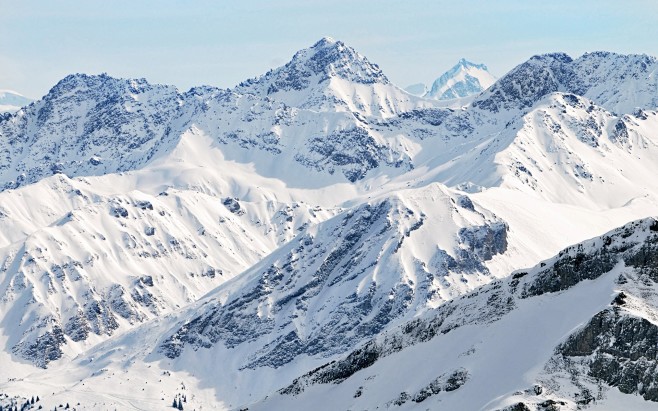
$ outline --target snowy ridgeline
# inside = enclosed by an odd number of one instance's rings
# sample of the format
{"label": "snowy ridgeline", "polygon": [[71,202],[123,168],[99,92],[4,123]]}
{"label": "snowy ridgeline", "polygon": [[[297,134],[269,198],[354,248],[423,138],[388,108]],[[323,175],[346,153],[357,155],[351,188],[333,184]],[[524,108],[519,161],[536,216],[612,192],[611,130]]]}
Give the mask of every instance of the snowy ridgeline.
{"label": "snowy ridgeline", "polygon": [[[71,75],[61,81],[42,99],[0,119],[0,329],[0,361],[13,366],[0,369],[0,389],[12,394],[17,407],[39,392],[45,409],[68,405],[74,409],[205,408],[240,409],[336,409],[414,408],[539,410],[614,407],[632,394],[634,410],[655,402],[655,264],[655,204],[658,199],[658,135],[656,58],[595,52],[574,59],[563,54],[535,56],[492,84],[485,67],[463,61],[436,82],[427,98],[414,97],[393,85],[376,65],[344,43],[327,38],[295,54],[288,64],[227,90],[203,86],[182,93],[172,87],[102,76]],[[461,96],[462,91],[473,95],[455,105],[440,99]]]}

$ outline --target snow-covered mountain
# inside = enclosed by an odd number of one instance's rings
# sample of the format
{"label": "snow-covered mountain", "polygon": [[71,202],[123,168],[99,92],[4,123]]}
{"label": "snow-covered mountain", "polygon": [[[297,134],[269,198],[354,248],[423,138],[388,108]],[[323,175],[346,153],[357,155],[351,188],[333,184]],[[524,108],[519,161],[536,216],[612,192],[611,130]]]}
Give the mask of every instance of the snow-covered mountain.
{"label": "snow-covered mountain", "polygon": [[240,94],[254,94],[262,98],[267,96],[272,99],[297,108],[337,112],[345,111],[357,113],[363,116],[388,117],[426,103],[413,98],[390,83],[379,67],[350,47],[339,41],[325,37],[309,48],[297,52],[289,63],[279,68],[270,71],[263,76],[243,82],[234,91]]}
{"label": "snow-covered mountain", "polygon": [[496,79],[488,70],[485,64],[478,64],[470,62],[465,59],[461,59],[458,63],[435,80],[423,96],[427,98],[442,100],[446,100],[460,98],[478,94],[493,84]]}
{"label": "snow-covered mountain", "polygon": [[0,114],[5,113],[12,113],[18,111],[22,107],[29,105],[33,100],[18,93],[14,91],[10,90],[6,90],[0,89]]}
{"label": "snow-covered mountain", "polygon": [[[491,409],[571,409],[594,395],[588,406],[612,407],[633,391],[654,401],[648,370],[656,359],[629,352],[633,364],[603,343],[624,340],[613,324],[632,325],[652,336],[653,300],[652,281],[655,204],[657,200],[658,126],[654,57],[591,52],[574,60],[563,54],[535,56],[456,108],[442,101],[415,97],[393,85],[376,65],[343,42],[325,38],[294,55],[289,63],[228,90],[205,86],[181,92],[174,87],[101,75],[74,74],[63,79],[42,99],[0,119],[0,361],[13,366],[0,368],[0,391],[27,398],[47,384],[43,407],[74,401],[80,409],[155,409],[184,398],[188,408],[304,409],[320,403],[343,408],[401,407]],[[537,328],[531,348],[518,347],[525,326]],[[518,354],[514,367],[496,361]],[[625,303],[606,308],[620,291]],[[3,406],[19,397],[0,397]],[[603,336],[593,343],[590,329]]]}

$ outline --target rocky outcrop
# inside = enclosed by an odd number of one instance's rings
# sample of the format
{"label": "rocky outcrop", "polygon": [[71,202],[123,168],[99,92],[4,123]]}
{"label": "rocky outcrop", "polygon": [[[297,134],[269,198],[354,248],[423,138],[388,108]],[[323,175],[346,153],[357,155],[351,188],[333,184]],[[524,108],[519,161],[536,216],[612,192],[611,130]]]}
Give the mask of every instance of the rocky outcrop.
{"label": "rocky outcrop", "polygon": [[582,365],[587,375],[619,389],[623,393],[641,395],[645,400],[658,401],[658,326],[644,318],[634,316],[620,308],[615,307],[603,311],[594,316],[582,329],[569,336],[567,340],[556,349],[556,354],[578,360]]}
{"label": "rocky outcrop", "polygon": [[[230,349],[247,341],[254,343],[254,351],[243,366],[249,368],[266,366],[277,368],[289,363],[301,355],[326,357],[347,351],[359,343],[380,333],[392,323],[405,318],[437,297],[437,288],[451,276],[469,277],[488,273],[485,263],[494,256],[506,252],[507,225],[499,220],[486,218],[472,202],[464,208],[456,205],[456,199],[434,189],[423,190],[422,198],[434,198],[446,207],[441,213],[465,214],[481,220],[481,224],[465,227],[455,227],[454,249],[448,251],[438,248],[426,264],[413,257],[415,237],[421,234],[432,217],[407,204],[405,197],[394,197],[354,208],[312,230],[305,232],[258,268],[243,275],[252,278],[223,303],[212,301],[202,307],[164,341],[159,349],[169,358],[177,358],[186,346],[192,349],[207,348],[220,343]],[[503,309],[507,297],[499,296],[491,298],[490,306]],[[408,258],[418,281],[408,279],[411,274],[402,267]],[[450,310],[451,305],[446,303],[445,310]],[[309,324],[300,329],[299,323]]]}

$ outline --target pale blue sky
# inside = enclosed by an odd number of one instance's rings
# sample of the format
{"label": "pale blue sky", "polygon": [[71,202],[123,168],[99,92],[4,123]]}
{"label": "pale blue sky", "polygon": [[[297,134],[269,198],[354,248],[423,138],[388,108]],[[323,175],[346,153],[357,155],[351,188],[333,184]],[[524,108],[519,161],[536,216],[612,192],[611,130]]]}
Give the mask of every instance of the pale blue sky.
{"label": "pale blue sky", "polygon": [[41,97],[61,78],[74,72],[95,73],[105,72],[117,77],[144,77],[152,82],[174,84],[182,90],[201,84],[229,87],[285,63],[299,49],[308,47],[323,36],[331,36],[350,45],[379,65],[393,82],[403,87],[416,82],[430,82],[462,57],[487,64],[494,75],[499,76],[534,54],[563,50],[575,57],[587,51],[601,50],[658,55],[658,0],[555,0],[423,1],[271,0],[243,1],[141,0],[0,0],[0,88],[10,88],[32,97]]}

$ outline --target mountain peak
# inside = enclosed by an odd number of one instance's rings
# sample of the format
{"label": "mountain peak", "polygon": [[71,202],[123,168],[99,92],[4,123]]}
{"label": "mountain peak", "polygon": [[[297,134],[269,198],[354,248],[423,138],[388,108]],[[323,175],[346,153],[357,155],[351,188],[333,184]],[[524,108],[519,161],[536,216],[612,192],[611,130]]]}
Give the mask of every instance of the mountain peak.
{"label": "mountain peak", "polygon": [[[311,48],[317,49],[318,48],[322,48],[329,47],[337,43],[337,40],[329,36],[325,36],[315,43]],[[338,42],[341,43],[343,42]]]}
{"label": "mountain peak", "polygon": [[238,90],[246,91],[245,88],[258,89],[263,88],[268,95],[280,91],[287,91],[308,89],[311,85],[322,83],[333,78],[338,78],[360,84],[389,84],[389,81],[378,66],[370,61],[351,47],[342,42],[329,37],[324,37],[310,47],[297,52],[287,64],[271,71],[260,77],[239,84]]}
{"label": "mountain peak", "polygon": [[457,64],[453,68],[453,69],[458,68],[470,68],[470,67],[488,71],[488,67],[484,64],[480,64],[474,63],[464,58],[461,58]]}
{"label": "mountain peak", "polygon": [[462,57],[456,65],[436,79],[432,85],[430,91],[425,94],[425,97],[441,100],[451,99],[465,97],[479,93],[490,86],[496,80],[488,71],[486,65],[474,63],[469,61]]}
{"label": "mountain peak", "polygon": [[140,93],[154,87],[161,87],[172,88],[169,86],[155,86],[150,84],[145,78],[133,79],[127,79],[112,77],[106,73],[96,74],[75,73],[68,75],[58,82],[49,92],[47,96],[65,94],[74,90],[79,89],[85,90],[90,89],[95,89],[104,90],[109,87],[119,87],[124,88],[133,93]]}
{"label": "mountain peak", "polygon": [[[293,68],[303,74],[320,75],[320,82],[330,77],[339,77],[353,82],[365,84],[380,83],[388,83],[388,80],[377,65],[370,62],[353,48],[338,40],[328,37],[323,37],[311,47],[297,52],[289,63],[282,68]],[[304,69],[308,69],[307,73],[303,73]]]}

